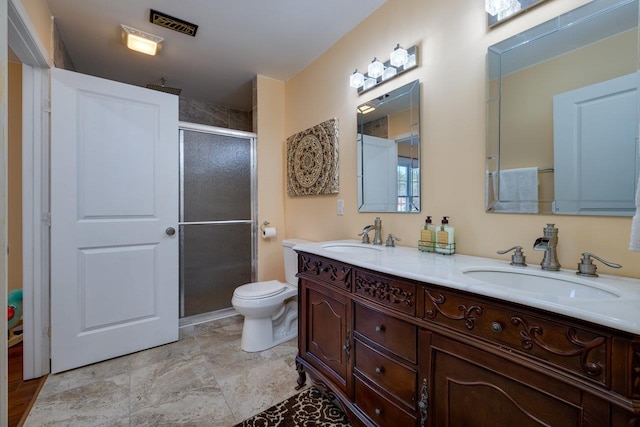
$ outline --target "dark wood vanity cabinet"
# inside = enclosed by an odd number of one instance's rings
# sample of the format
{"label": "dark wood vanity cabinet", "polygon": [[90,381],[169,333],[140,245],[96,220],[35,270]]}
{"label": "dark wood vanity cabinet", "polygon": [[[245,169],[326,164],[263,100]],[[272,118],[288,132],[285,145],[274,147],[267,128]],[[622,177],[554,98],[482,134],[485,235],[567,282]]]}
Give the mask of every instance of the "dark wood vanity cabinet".
{"label": "dark wood vanity cabinet", "polygon": [[307,327],[299,335],[299,346],[300,356],[315,366],[334,386],[339,387],[343,393],[348,394],[352,386],[350,365],[351,351],[351,303],[345,296],[303,279],[301,289],[302,294],[298,297],[304,302],[303,314],[307,320]]}
{"label": "dark wood vanity cabinet", "polygon": [[421,339],[428,350],[423,352],[424,364],[431,374],[430,407],[431,425],[436,426],[542,426],[609,426],[608,404],[550,375],[541,375],[528,367],[508,361],[495,354],[491,354],[437,334],[421,331]]}
{"label": "dark wood vanity cabinet", "polygon": [[303,252],[299,256],[299,353],[297,361],[301,384],[306,380],[306,374],[340,400],[355,425],[454,427],[517,426],[640,426],[640,337],[541,310],[376,272]]}

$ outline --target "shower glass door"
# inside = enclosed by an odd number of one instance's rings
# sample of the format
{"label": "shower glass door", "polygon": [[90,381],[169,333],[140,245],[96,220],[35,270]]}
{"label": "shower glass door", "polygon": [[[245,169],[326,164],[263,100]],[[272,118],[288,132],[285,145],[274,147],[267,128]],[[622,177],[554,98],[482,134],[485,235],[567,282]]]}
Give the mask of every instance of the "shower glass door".
{"label": "shower glass door", "polygon": [[231,298],[236,287],[254,281],[256,257],[255,182],[255,134],[191,124],[180,122],[180,318],[194,316],[231,307]]}

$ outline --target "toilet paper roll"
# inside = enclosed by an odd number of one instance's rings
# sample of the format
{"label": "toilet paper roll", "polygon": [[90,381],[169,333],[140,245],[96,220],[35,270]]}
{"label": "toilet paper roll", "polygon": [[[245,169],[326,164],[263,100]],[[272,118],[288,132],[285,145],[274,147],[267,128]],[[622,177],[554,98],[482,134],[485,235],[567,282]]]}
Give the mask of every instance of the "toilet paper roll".
{"label": "toilet paper roll", "polygon": [[263,227],[262,230],[262,237],[265,239],[276,237],[276,228],[272,227]]}

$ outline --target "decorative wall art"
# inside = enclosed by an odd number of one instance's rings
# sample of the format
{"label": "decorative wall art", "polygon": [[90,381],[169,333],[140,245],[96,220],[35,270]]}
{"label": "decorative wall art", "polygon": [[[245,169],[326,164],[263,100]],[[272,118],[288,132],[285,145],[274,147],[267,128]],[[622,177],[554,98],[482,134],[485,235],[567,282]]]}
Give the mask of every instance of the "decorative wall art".
{"label": "decorative wall art", "polygon": [[485,0],[487,15],[487,23],[490,28],[500,23],[512,18],[521,13],[546,0]]}
{"label": "decorative wall art", "polygon": [[287,138],[287,192],[289,196],[297,196],[338,193],[339,189],[338,172],[338,118],[333,118]]}

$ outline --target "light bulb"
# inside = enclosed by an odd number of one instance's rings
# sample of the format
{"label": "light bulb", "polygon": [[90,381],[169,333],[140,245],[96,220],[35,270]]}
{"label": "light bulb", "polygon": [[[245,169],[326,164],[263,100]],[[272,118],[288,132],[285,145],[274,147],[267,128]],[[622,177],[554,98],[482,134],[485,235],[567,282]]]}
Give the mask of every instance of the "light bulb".
{"label": "light bulb", "polygon": [[377,80],[375,78],[371,78],[371,77],[365,80],[363,89],[365,89],[365,90],[375,86],[377,84]]}
{"label": "light bulb", "polygon": [[384,69],[384,65],[374,57],[373,61],[368,65],[368,75],[373,78],[375,79],[381,76],[382,76]]}
{"label": "light bulb", "polygon": [[350,77],[350,86],[356,88],[357,88],[361,87],[364,83],[364,75],[360,73],[356,69],[352,75]]}
{"label": "light bulb", "polygon": [[397,44],[396,48],[391,52],[390,57],[390,64],[395,67],[401,67],[405,65],[407,61],[408,56],[408,52],[404,49],[398,44]]}
{"label": "light bulb", "polygon": [[394,67],[388,67],[384,69],[382,77],[383,80],[386,80],[396,75],[397,73],[397,69]]}
{"label": "light bulb", "polygon": [[408,69],[417,65],[416,60],[416,54],[412,54],[410,55],[409,55],[406,63],[404,67],[404,69]]}

